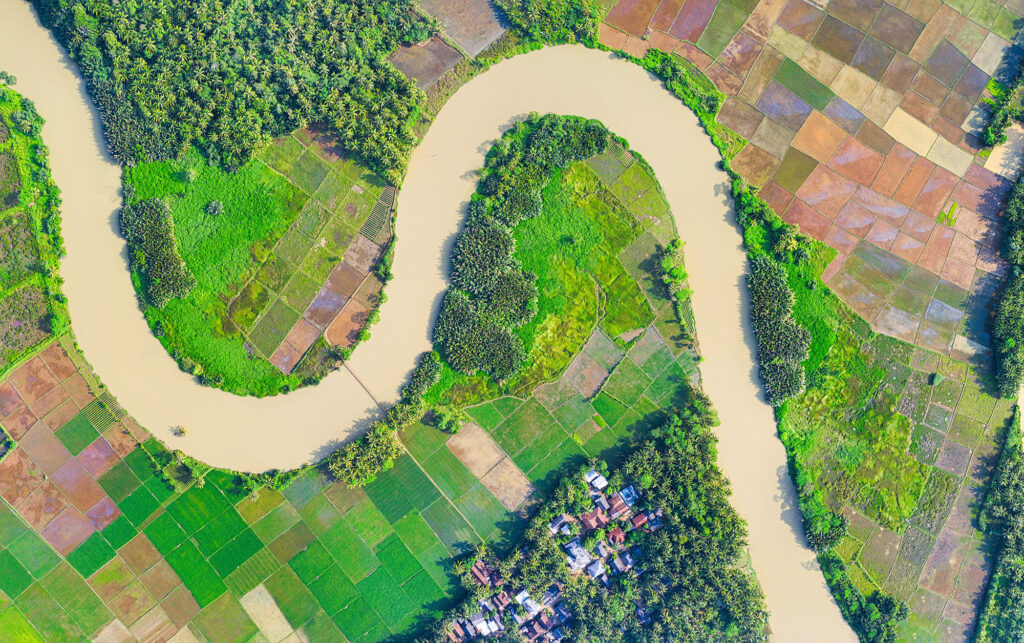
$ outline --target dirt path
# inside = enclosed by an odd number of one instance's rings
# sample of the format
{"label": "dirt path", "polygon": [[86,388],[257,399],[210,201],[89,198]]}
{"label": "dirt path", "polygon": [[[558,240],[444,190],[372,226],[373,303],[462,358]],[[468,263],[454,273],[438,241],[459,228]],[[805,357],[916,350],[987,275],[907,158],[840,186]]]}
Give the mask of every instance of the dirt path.
{"label": "dirt path", "polygon": [[[429,348],[428,332],[446,283],[443,274],[453,236],[491,140],[528,111],[569,113],[599,118],[647,158],[662,183],[685,242],[698,328],[707,361],[702,365],[705,386],[722,415],[720,463],[734,485],[734,504],[749,523],[752,559],[768,598],[774,635],[781,641],[853,639],[799,534],[799,515],[770,408],[762,401],[757,384],[743,280],[746,260],[730,217],[724,174],[714,169],[717,153],[700,129],[694,116],[639,67],[578,46],[547,49],[504,62],[466,85],[449,101],[416,151],[399,198],[398,248],[382,320],[348,366],[316,387],[264,400],[240,398],[200,386],[179,370],[150,332],[137,307],[114,217],[119,201],[119,169],[105,156],[96,114],[67,58],[22,1],[0,0],[0,66],[20,77],[17,89],[33,99],[48,122],[43,134],[50,146],[55,180],[64,192],[64,233],[68,252],[63,269],[74,328],[87,358],[121,403],[143,424],[172,445],[214,465],[246,470],[291,467],[312,459],[368,423],[376,409],[360,382],[380,400],[392,400],[419,353]],[[166,432],[178,424],[190,429],[184,439],[170,439]]]}

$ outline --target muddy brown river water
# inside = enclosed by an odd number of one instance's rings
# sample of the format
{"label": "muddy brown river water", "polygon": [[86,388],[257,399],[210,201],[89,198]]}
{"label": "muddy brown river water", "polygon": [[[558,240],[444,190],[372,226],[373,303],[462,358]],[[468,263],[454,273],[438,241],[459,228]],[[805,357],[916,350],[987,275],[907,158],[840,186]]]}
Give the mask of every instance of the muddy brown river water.
{"label": "muddy brown river water", "polygon": [[[804,546],[796,500],[771,410],[759,392],[744,280],[746,260],[730,210],[726,176],[714,167],[719,156],[692,114],[641,68],[602,52],[571,46],[544,49],[499,64],[467,84],[452,97],[414,153],[398,199],[397,247],[387,302],[381,307],[381,321],[346,366],[318,386],[267,399],[242,398],[201,386],[179,369],[150,332],[137,304],[115,215],[120,202],[120,170],[105,153],[98,116],[72,63],[23,1],[0,0],[0,67],[18,76],[17,90],[34,100],[47,122],[43,134],[50,148],[54,178],[64,193],[63,226],[67,254],[62,267],[75,335],[92,367],[124,407],[159,438],[213,465],[248,471],[293,467],[316,459],[338,443],[364,429],[379,411],[376,403],[393,401],[419,353],[430,348],[429,331],[447,281],[444,274],[450,245],[490,143],[515,121],[531,111],[575,114],[600,119],[650,162],[663,186],[685,245],[703,361],[704,386],[720,412],[720,465],[733,484],[733,503],[748,522],[753,565],[766,592],[775,641],[832,641],[855,640],[826,587],[812,553]],[[170,438],[170,428],[179,425],[189,428],[185,438]]]}

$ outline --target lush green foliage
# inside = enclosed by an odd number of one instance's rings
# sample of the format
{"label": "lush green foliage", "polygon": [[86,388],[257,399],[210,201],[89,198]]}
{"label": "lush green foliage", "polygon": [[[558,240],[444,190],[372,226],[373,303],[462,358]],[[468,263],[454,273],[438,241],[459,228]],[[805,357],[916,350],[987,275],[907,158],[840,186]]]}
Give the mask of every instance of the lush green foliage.
{"label": "lush green foliage", "polygon": [[1000,394],[1004,397],[1011,398],[1017,396],[1024,380],[1024,278],[1019,267],[1015,267],[1004,286],[996,306],[992,332],[996,350],[997,382]]}
{"label": "lush green foliage", "polygon": [[766,256],[757,256],[751,262],[751,270],[747,279],[751,294],[752,322],[757,340],[762,380],[769,403],[776,406],[805,391],[805,375],[801,364],[808,356],[810,333],[792,319],[791,314],[795,298],[789,287],[785,270],[774,260]]}
{"label": "lush green foliage", "polygon": [[396,435],[394,428],[385,423],[378,423],[363,436],[331,454],[327,459],[327,465],[332,474],[352,487],[359,487],[374,480],[379,472],[391,469],[396,458],[404,451]]}
{"label": "lush green foliage", "polygon": [[435,351],[431,351],[422,355],[416,367],[410,377],[410,382],[401,390],[402,398],[409,401],[422,400],[424,394],[440,379],[442,366],[439,354]]}
{"label": "lush green foliage", "polygon": [[129,244],[129,254],[133,269],[144,274],[147,298],[152,305],[162,309],[171,299],[184,299],[195,286],[196,281],[179,254],[171,212],[165,201],[158,199],[149,199],[125,205],[120,214],[121,232]]}
{"label": "lush green foliage", "polygon": [[513,25],[525,36],[533,41],[549,43],[583,42],[587,43],[595,41],[601,15],[597,4],[591,0],[495,0],[495,4],[502,9]]}
{"label": "lush green foliage", "polygon": [[[63,334],[70,326],[65,297],[61,294],[60,258],[64,253],[59,210],[61,203],[60,192],[50,176],[48,151],[40,136],[43,121],[30,100],[20,96],[12,89],[0,83],[0,373],[29,356],[49,336]],[[14,84],[14,78],[7,75],[6,85]]]}
{"label": "lush green foliage", "polygon": [[1024,89],[1024,66],[1018,70],[1017,74],[1009,87],[1005,87],[993,79],[989,83],[988,87],[994,98],[986,101],[993,111],[989,121],[982,135],[982,141],[985,146],[991,147],[1007,142],[1006,131],[1012,121],[1020,118],[1021,114],[1020,98],[1022,89]]}
{"label": "lush green foliage", "polygon": [[994,304],[994,320],[992,332],[996,351],[997,385],[1001,396],[1009,398],[1017,397],[1024,379],[1024,277],[1021,272],[1024,268],[1024,180],[1018,179],[1009,193],[1002,216],[1003,232],[1002,256],[1011,264],[1011,272]]}
{"label": "lush green foliage", "polygon": [[472,202],[466,228],[458,235],[453,249],[451,274],[452,288],[446,297],[433,334],[446,361],[456,370],[467,375],[483,372],[497,382],[505,382],[518,373],[527,357],[523,341],[515,331],[529,322],[536,315],[538,294],[535,275],[525,272],[513,256],[517,247],[512,232],[518,224],[536,218],[543,210],[540,190],[551,181],[552,172],[604,151],[609,133],[600,123],[579,118],[547,115],[540,117],[534,116],[510,130],[490,152],[478,190]]}
{"label": "lush green foliage", "polygon": [[1003,239],[1001,251],[1003,258],[1012,264],[1020,265],[1024,264],[1024,181],[1017,181],[1013,186],[1008,196],[1004,207],[1002,219]]}
{"label": "lush green foliage", "polygon": [[979,519],[980,526],[997,548],[996,564],[976,631],[978,642],[1007,642],[1024,640],[1024,457],[1020,424],[1020,410],[1018,406],[1005,436],[999,462],[989,487]]}
{"label": "lush green foliage", "polygon": [[114,156],[123,163],[179,157],[194,144],[204,144],[229,167],[242,164],[272,139],[313,121],[326,123],[344,146],[363,155],[381,169],[394,172],[402,168],[414,139],[409,124],[422,100],[416,86],[389,63],[387,56],[402,40],[422,40],[429,31],[409,0],[326,0],[310,3],[256,1],[243,4],[224,4],[210,0],[184,4],[166,0],[141,3],[100,0],[84,3],[61,0],[34,0],[39,15],[80,66],[100,111],[107,139]]}

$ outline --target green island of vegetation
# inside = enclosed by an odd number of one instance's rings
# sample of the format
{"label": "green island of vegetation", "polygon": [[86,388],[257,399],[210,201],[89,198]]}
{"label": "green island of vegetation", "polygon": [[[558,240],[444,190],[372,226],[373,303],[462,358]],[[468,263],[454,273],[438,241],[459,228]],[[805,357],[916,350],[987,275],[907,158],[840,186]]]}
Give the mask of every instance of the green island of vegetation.
{"label": "green island of vegetation", "polygon": [[[238,394],[264,396],[315,384],[341,361],[369,331],[365,328],[375,321],[387,272],[387,250],[391,241],[393,188],[358,162],[337,154],[335,146],[305,130],[278,140],[233,172],[225,171],[193,148],[180,160],[146,162],[124,169],[125,203],[121,226],[132,250],[134,282],[152,330],[183,369],[197,376],[201,382]],[[152,253],[141,241],[174,249],[170,264],[183,266],[187,276],[176,280],[151,275]],[[139,211],[163,212],[165,226],[145,225],[142,235],[134,235],[126,224]]]}
{"label": "green island of vegetation", "polygon": [[44,342],[65,332],[69,327],[69,317],[59,275],[59,260],[63,253],[59,215],[60,193],[50,175],[47,149],[40,136],[43,121],[30,100],[21,96],[10,87],[16,80],[4,72],[0,79],[0,376],[6,376],[13,368],[34,354]]}

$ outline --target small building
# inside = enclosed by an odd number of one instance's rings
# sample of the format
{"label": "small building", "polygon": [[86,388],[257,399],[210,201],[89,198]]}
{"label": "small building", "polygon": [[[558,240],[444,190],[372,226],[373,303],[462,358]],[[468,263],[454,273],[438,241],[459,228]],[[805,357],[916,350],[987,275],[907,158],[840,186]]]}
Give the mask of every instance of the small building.
{"label": "small building", "polygon": [[600,560],[596,560],[586,567],[586,571],[587,575],[607,586],[609,583],[605,568],[603,564]]}
{"label": "small building", "polygon": [[549,607],[561,598],[561,590],[558,585],[552,584],[545,592],[541,598],[541,604],[545,607]]}
{"label": "small building", "polygon": [[541,606],[533,599],[528,594],[527,590],[524,590],[516,595],[515,599],[524,609],[528,613],[531,618],[541,611]]}
{"label": "small building", "polygon": [[606,478],[597,471],[592,469],[586,473],[585,477],[588,484],[598,491],[601,491],[609,486]]}
{"label": "small building", "polygon": [[448,640],[454,643],[461,643],[468,640],[471,635],[463,626],[460,621],[456,621],[453,626],[452,629],[448,634]]}
{"label": "small building", "polygon": [[511,598],[506,591],[502,591],[491,599],[494,606],[499,612],[503,612],[511,603]]}
{"label": "small building", "polygon": [[629,485],[620,492],[620,495],[625,503],[630,507],[633,507],[639,495],[635,488],[631,485]]}
{"label": "small building", "polygon": [[620,526],[616,525],[613,529],[608,532],[607,536],[609,542],[616,546],[624,544],[626,537],[623,531]]}
{"label": "small building", "polygon": [[575,538],[565,546],[568,556],[568,564],[571,571],[577,572],[583,569],[592,562],[593,558],[591,555],[582,545],[579,538]]}
{"label": "small building", "polygon": [[631,518],[631,523],[634,529],[640,529],[648,522],[648,518],[646,513],[639,512]]}
{"label": "small building", "polygon": [[556,535],[561,533],[567,536],[571,534],[569,523],[572,519],[564,513],[559,516],[549,523],[548,528],[552,535]]}
{"label": "small building", "polygon": [[624,515],[630,511],[629,507],[625,502],[620,493],[617,492],[610,497],[610,505],[609,514],[612,519],[617,519]]}
{"label": "small building", "polygon": [[567,622],[572,618],[572,614],[564,604],[565,603],[558,603],[554,609],[554,617],[558,623],[563,624]]}
{"label": "small building", "polygon": [[628,567],[621,558],[615,557],[610,560],[609,566],[614,574],[619,574],[623,573],[628,570]]}
{"label": "small building", "polygon": [[594,503],[595,507],[606,512],[609,510],[610,506],[608,501],[605,495],[601,493],[593,493],[591,496],[592,502]]}
{"label": "small building", "polygon": [[599,558],[604,558],[608,555],[609,551],[607,547],[604,542],[599,542],[595,547],[595,552]]}
{"label": "small building", "polygon": [[580,516],[580,521],[585,528],[589,530],[593,530],[601,528],[608,524],[610,521],[607,515],[599,508],[591,512]]}
{"label": "small building", "polygon": [[561,643],[565,637],[565,634],[560,626],[553,629],[549,634],[549,641],[552,643]]}

